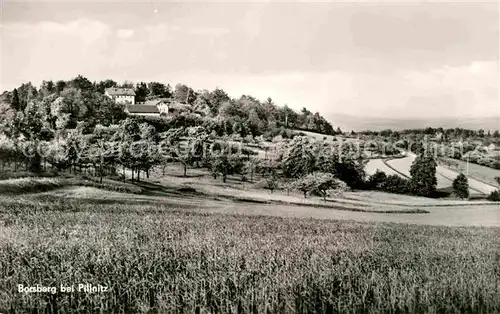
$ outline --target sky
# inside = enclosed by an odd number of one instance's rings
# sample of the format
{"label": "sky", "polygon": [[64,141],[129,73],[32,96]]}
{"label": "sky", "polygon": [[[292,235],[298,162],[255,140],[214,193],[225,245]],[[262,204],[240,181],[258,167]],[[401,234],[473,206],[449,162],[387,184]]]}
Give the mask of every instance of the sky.
{"label": "sky", "polygon": [[110,78],[119,82],[158,81],[171,84],[184,83],[196,89],[224,88],[234,98],[246,93],[263,100],[270,96],[278,105],[286,104],[295,109],[307,108],[325,115],[340,114],[390,118],[473,117],[500,116],[499,86],[499,44],[500,38],[499,5],[496,1],[476,3],[469,1],[439,2],[371,2],[361,1],[339,2],[167,2],[147,1],[137,2],[117,1],[104,3],[94,2],[10,2],[3,0],[1,10],[1,91],[10,90],[29,80],[38,86],[42,80],[69,79],[81,74],[93,81]]}

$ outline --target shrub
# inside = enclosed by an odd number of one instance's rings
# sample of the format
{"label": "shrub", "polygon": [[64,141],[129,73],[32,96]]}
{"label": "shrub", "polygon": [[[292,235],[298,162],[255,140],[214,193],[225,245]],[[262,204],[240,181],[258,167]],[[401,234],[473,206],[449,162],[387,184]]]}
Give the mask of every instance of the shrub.
{"label": "shrub", "polygon": [[383,190],[391,193],[404,194],[410,194],[410,184],[409,180],[403,178],[397,175],[389,175],[386,179],[384,184],[383,185]]}
{"label": "shrub", "polygon": [[270,190],[272,194],[274,191],[274,190],[278,188],[278,180],[276,176],[272,175],[272,176],[266,179],[266,188]]}
{"label": "shrub", "polygon": [[369,188],[371,189],[375,189],[380,190],[384,189],[387,178],[387,175],[383,172],[379,170],[377,170],[374,174],[369,177],[367,183]]}
{"label": "shrub", "polygon": [[344,182],[351,188],[356,189],[363,189],[365,184],[364,180],[365,174],[364,168],[364,164],[356,160],[347,158],[339,163],[337,158],[333,162],[334,171],[333,172],[338,179]]}
{"label": "shrub", "polygon": [[487,200],[496,202],[500,202],[500,190],[496,190],[496,191],[491,192],[487,198]]}

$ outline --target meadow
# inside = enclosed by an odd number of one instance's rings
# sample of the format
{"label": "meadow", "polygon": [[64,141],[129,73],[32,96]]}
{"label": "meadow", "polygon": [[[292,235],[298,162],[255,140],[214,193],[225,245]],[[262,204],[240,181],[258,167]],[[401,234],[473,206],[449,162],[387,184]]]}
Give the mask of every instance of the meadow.
{"label": "meadow", "polygon": [[[457,177],[461,169],[448,167],[449,166],[442,163],[436,167],[437,188],[442,189],[451,187],[454,179]],[[386,165],[399,173],[403,176],[410,177],[410,169],[413,162],[416,157],[415,155],[411,155],[404,158],[393,159],[386,161]],[[498,188],[496,187],[497,186],[477,180],[473,175],[468,175],[469,191],[472,194],[482,194],[487,195]],[[494,173],[495,169],[490,169],[492,174],[488,175],[490,176]]]}
{"label": "meadow", "polygon": [[[312,312],[335,313],[428,312],[451,313],[500,311],[500,234],[496,228],[455,228],[382,223],[290,218],[271,216],[207,213],[201,205],[197,212],[177,204],[139,204],[65,198],[46,196],[0,196],[0,312],[28,312],[34,309],[45,312],[140,312],[307,313]],[[17,284],[55,286],[81,283],[107,286],[109,291],[100,293],[35,293],[27,295],[17,292]]]}
{"label": "meadow", "polygon": [[[480,165],[473,163],[469,163],[468,170],[469,176],[479,181],[481,181],[493,186],[498,186],[498,182],[494,179],[497,177],[500,177],[500,170]],[[465,173],[467,170],[467,163],[466,161],[448,158],[440,158],[440,161],[448,167],[456,171]]]}

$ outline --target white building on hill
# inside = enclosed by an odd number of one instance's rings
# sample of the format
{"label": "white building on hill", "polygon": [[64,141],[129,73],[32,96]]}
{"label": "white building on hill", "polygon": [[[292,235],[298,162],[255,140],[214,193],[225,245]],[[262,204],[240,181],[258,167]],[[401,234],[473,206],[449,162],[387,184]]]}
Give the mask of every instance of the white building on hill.
{"label": "white building on hill", "polygon": [[105,95],[111,98],[117,102],[117,103],[128,104],[135,104],[135,93],[134,89],[130,88],[107,88],[105,91]]}

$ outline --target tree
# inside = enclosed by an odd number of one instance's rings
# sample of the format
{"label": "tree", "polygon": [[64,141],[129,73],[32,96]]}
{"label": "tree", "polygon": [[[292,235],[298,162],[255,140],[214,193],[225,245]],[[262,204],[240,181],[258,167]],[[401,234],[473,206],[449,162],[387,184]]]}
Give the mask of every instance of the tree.
{"label": "tree", "polygon": [[121,84],[122,89],[123,88],[134,88],[134,86],[133,82],[127,80],[125,81]]}
{"label": "tree", "polygon": [[209,104],[211,113],[214,117],[219,111],[219,107],[224,103],[230,101],[230,98],[224,90],[217,88],[215,90],[210,93],[209,100]]}
{"label": "tree", "polygon": [[134,174],[137,169],[140,165],[137,161],[134,150],[134,142],[139,141],[140,139],[140,129],[139,125],[135,119],[127,118],[121,122],[118,130],[115,135],[115,139],[119,144],[120,153],[118,161],[123,167],[131,170],[131,176],[132,182],[134,179]]}
{"label": "tree", "polygon": [[71,129],[76,127],[77,123],[82,117],[85,113],[85,104],[81,90],[71,87],[64,89],[60,94],[61,98],[56,99],[52,104],[51,111],[54,116],[60,129],[64,129],[69,128]]}
{"label": "tree", "polygon": [[183,176],[186,177],[187,175],[187,167],[191,164],[196,160],[194,155],[193,154],[193,140],[189,139],[183,148],[178,145],[172,152],[172,156],[174,160],[179,162],[182,164],[183,168]]}
{"label": "tree", "polygon": [[261,124],[261,122],[255,109],[251,109],[249,114],[248,117],[248,126],[252,135],[255,136],[256,136],[260,135],[260,131],[259,128]]}
{"label": "tree", "polygon": [[61,139],[51,141],[48,148],[49,154],[47,157],[47,161],[54,167],[59,171],[66,169],[70,166],[70,164],[67,153],[68,153],[68,148],[66,139],[63,140]]}
{"label": "tree", "polygon": [[319,147],[317,146],[313,153],[315,160],[314,170],[319,172],[330,173],[340,180],[346,183],[350,188],[362,188],[364,185],[364,181],[365,173],[364,168],[365,160],[356,157],[356,152],[346,146],[336,147],[326,143]]}
{"label": "tree", "polygon": [[500,189],[500,176],[494,178],[497,183],[499,186]]}
{"label": "tree", "polygon": [[496,190],[494,191],[493,191],[488,195],[487,200],[491,201],[500,202],[500,190]]}
{"label": "tree", "polygon": [[41,86],[39,95],[40,99],[42,99],[54,93],[55,91],[55,85],[53,81],[52,80],[46,81],[45,80],[43,81]]}
{"label": "tree", "polygon": [[421,196],[431,196],[435,192],[437,184],[436,171],[437,164],[435,160],[432,156],[426,156],[425,153],[421,153],[421,154],[417,156],[412,165],[410,169],[411,178],[410,183],[411,189],[414,194]]}
{"label": "tree", "polygon": [[166,85],[159,82],[150,82],[147,87],[149,91],[150,96],[154,97],[167,98],[171,98],[172,96],[172,92],[170,86],[171,85]]}
{"label": "tree", "polygon": [[193,104],[193,111],[203,116],[209,116],[211,113],[210,96],[210,92],[206,90],[204,90],[199,93],[197,98],[196,99]]}
{"label": "tree", "polygon": [[253,182],[255,172],[257,171],[258,165],[258,159],[254,158],[248,158],[250,159],[246,161],[243,169],[244,173],[250,176],[250,182]]}
{"label": "tree", "polygon": [[379,190],[383,190],[387,179],[387,175],[383,172],[377,169],[377,170],[374,174],[369,177],[368,182],[368,186],[373,189]]}
{"label": "tree", "polygon": [[173,96],[175,100],[181,103],[188,104],[193,104],[196,99],[196,93],[191,88],[186,85],[182,84],[177,84],[175,87],[174,95]]}
{"label": "tree", "polygon": [[14,110],[20,110],[20,102],[19,95],[17,89],[14,89],[13,92],[12,98],[11,105]]}
{"label": "tree", "polygon": [[453,190],[456,195],[462,199],[470,197],[469,196],[469,189],[468,180],[466,176],[462,173],[460,173],[455,179],[452,184]]}
{"label": "tree", "polygon": [[309,194],[315,193],[322,196],[325,201],[331,190],[341,191],[346,189],[347,185],[343,182],[339,180],[333,175],[329,173],[318,172],[314,172],[296,180],[293,185],[296,189],[302,191],[305,199]]}
{"label": "tree", "polygon": [[18,110],[23,111],[29,103],[37,99],[38,92],[37,90],[30,82],[22,84],[17,90],[19,99],[19,103]]}
{"label": "tree", "polygon": [[[108,127],[100,125],[97,125],[91,134],[84,136],[86,142],[85,145],[85,154],[82,159],[87,163],[93,165],[94,173],[98,174],[101,184],[104,174],[107,172],[115,173],[115,166],[118,156],[118,151],[114,139],[117,132],[117,126]],[[142,153],[150,151],[147,148],[139,151]],[[152,160],[150,157],[148,161]]]}
{"label": "tree", "polygon": [[269,176],[270,177],[266,178],[266,185],[269,190],[270,190],[272,194],[277,187],[278,189],[278,178],[276,172],[273,170]]}
{"label": "tree", "polygon": [[94,86],[87,78],[81,75],[79,75],[71,81],[71,85],[74,87],[83,91],[89,91],[93,90]]}
{"label": "tree", "polygon": [[346,189],[347,185],[343,182],[339,180],[329,173],[313,173],[315,183],[314,187],[314,191],[321,195],[325,201],[331,190],[338,190],[340,191]]}
{"label": "tree", "polygon": [[227,176],[230,172],[231,166],[229,159],[228,154],[224,153],[222,153],[212,157],[211,167],[211,171],[214,178],[216,178],[218,174],[222,174],[223,182],[226,183],[227,177]]}
{"label": "tree", "polygon": [[307,176],[304,176],[304,177],[297,179],[293,182],[293,188],[302,192],[304,196],[304,198],[307,198],[307,195],[311,193],[313,191],[314,187],[314,182],[311,177]]}
{"label": "tree", "polygon": [[110,79],[106,79],[108,80],[100,81],[96,86],[96,91],[97,91],[102,94],[104,94],[106,89],[109,88],[115,87],[119,84],[115,81]]}
{"label": "tree", "polygon": [[282,158],[282,163],[284,175],[289,178],[298,178],[312,172],[314,165],[315,160],[308,137],[304,136],[298,136],[293,139],[287,146]]}
{"label": "tree", "polygon": [[56,82],[56,93],[58,93],[58,94],[64,90],[66,86],[67,85],[65,81],[61,80],[60,80]]}
{"label": "tree", "polygon": [[147,84],[143,82],[136,84],[135,93],[135,98],[136,102],[144,102],[148,96],[150,92],[149,91]]}

